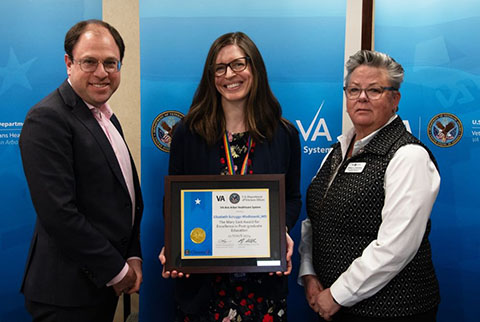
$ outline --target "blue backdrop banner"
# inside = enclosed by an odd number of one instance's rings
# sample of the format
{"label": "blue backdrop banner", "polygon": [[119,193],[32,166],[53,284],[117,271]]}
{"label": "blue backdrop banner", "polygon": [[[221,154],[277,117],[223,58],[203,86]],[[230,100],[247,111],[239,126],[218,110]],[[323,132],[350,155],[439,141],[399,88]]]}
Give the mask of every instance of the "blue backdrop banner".
{"label": "blue backdrop banner", "polygon": [[[302,191],[306,191],[307,186],[331,144],[341,132],[343,63],[344,59],[345,19],[346,2],[336,0],[287,0],[248,0],[237,3],[214,0],[208,2],[191,0],[173,1],[140,0],[142,135],[142,189],[144,194],[145,210],[142,225],[142,244],[144,255],[144,282],[141,290],[140,321],[173,321],[172,282],[161,278],[161,266],[157,258],[164,242],[162,213],[164,177],[167,173],[170,125],[161,127],[162,121],[173,117],[177,119],[187,112],[201,76],[208,49],[216,38],[227,32],[242,31],[249,35],[258,47],[265,61],[272,90],[282,105],[284,116],[297,126],[302,144]],[[292,321],[316,321],[316,317],[306,303],[303,288],[295,284],[298,267],[298,254],[295,250],[293,272],[289,279],[290,288],[288,313]],[[291,233],[298,246],[301,220],[305,218],[304,209],[299,221]]]}
{"label": "blue backdrop banner", "polygon": [[399,113],[404,120],[408,120],[412,132],[430,148],[437,159],[442,179],[440,192],[431,216],[432,224],[431,241],[435,267],[439,278],[442,301],[439,308],[438,321],[478,321],[480,316],[480,281],[478,277],[480,270],[480,224],[477,185],[480,181],[478,162],[480,155],[480,65],[478,61],[480,54],[480,3],[476,0],[459,0],[454,2],[447,0],[423,1],[405,0],[400,2],[394,1],[376,1],[375,22],[375,49],[389,54],[405,67],[405,81],[401,90],[402,96]]}
{"label": "blue backdrop banner", "polygon": [[89,18],[102,19],[102,0],[58,0],[42,1],[20,0],[1,0],[0,5],[0,158],[2,162],[0,169],[0,203],[1,207],[0,226],[0,257],[2,261],[0,268],[0,321],[30,321],[23,304],[24,298],[19,292],[26,259],[35,220],[35,215],[24,176],[18,146],[18,140],[26,112],[38,101],[56,88],[66,77],[63,44],[65,33],[77,21]]}

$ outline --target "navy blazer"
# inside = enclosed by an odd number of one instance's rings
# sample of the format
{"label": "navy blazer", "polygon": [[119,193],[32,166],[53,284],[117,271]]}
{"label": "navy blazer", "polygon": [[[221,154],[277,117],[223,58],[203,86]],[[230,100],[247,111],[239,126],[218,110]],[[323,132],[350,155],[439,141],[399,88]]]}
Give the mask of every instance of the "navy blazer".
{"label": "navy blazer", "polygon": [[[112,287],[105,287],[107,283],[119,273],[125,264],[126,257],[141,256],[140,243],[140,223],[143,205],[138,176],[132,159],[132,166],[136,200],[135,219],[132,227],[132,204],[124,178],[114,152],[104,132],[84,102],[74,91],[66,80],[61,86],[33,107],[26,116],[19,142],[24,170],[37,218],[21,289],[28,300],[60,306],[81,306],[98,304],[114,293]],[[116,117],[112,116],[111,121],[122,135],[122,130]]]}
{"label": "navy blazer", "polygon": [[[286,212],[286,224],[290,232],[298,218],[301,208],[300,178],[301,153],[298,132],[293,126],[286,126],[279,123],[272,140],[256,144],[252,162],[253,174],[285,174]],[[190,131],[182,121],[176,125],[173,135],[170,152],[169,169],[169,175],[187,175],[220,174],[220,159],[221,155],[220,142],[212,146],[208,146],[204,139],[197,134]],[[211,274],[193,274],[189,279],[176,279],[176,300],[185,313],[197,313],[208,309],[208,302],[211,296],[210,287]],[[265,273],[265,296],[272,298],[282,298],[287,296],[287,277],[269,276]]]}

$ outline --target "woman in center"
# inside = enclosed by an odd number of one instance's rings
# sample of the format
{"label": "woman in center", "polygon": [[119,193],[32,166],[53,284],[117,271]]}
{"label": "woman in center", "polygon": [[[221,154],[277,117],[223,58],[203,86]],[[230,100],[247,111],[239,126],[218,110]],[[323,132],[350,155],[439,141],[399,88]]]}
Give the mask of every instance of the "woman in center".
{"label": "woman in center", "polygon": [[[299,215],[301,207],[300,180],[300,145],[298,132],[291,123],[282,117],[282,110],[269,85],[265,65],[258,49],[251,39],[241,32],[223,34],[212,44],[207,57],[200,83],[194,95],[190,110],[174,130],[170,152],[169,175],[223,174],[228,175],[270,174],[285,174],[286,223],[288,232],[292,229]],[[293,241],[287,233],[287,254],[288,268],[286,272],[274,274],[262,273],[234,274],[193,274],[187,278],[176,278],[175,289],[176,321],[286,321],[287,276],[291,271],[291,255],[293,251]],[[163,277],[181,277],[177,272],[163,271]],[[163,250],[160,259],[164,264]]]}

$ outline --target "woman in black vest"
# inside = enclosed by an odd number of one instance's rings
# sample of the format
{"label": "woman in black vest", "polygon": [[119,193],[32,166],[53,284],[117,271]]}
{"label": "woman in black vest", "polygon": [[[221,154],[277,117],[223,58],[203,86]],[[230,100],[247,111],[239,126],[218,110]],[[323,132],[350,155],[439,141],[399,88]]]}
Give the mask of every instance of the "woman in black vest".
{"label": "woman in black vest", "polygon": [[363,50],[351,56],[346,65],[347,71],[344,90],[347,100],[347,110],[354,127],[347,133],[339,137],[339,142],[333,145],[308,189],[306,202],[308,218],[302,223],[301,262],[300,273],[309,305],[320,316],[320,320],[349,321],[415,321],[422,322],[435,321],[437,308],[440,300],[438,283],[433,266],[429,241],[430,223],[429,217],[439,189],[440,178],[434,157],[424,145],[407,131],[400,117],[396,114],[401,95],[399,91],[404,72],[402,66],[383,53]]}

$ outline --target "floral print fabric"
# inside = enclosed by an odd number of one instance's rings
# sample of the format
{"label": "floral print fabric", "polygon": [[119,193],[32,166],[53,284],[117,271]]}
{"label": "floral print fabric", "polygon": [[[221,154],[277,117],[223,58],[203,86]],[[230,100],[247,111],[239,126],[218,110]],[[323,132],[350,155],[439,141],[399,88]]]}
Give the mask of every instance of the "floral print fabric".
{"label": "floral print fabric", "polygon": [[[238,133],[233,134],[229,132],[227,134],[234,165],[234,171],[237,175],[242,166],[244,160],[248,151],[248,139],[249,137],[248,132]],[[227,162],[227,157],[225,152],[225,148],[223,142],[220,146],[221,151],[220,152],[221,157],[220,160],[220,174],[225,175],[229,174]],[[255,148],[255,143],[253,140],[252,145],[250,151],[249,158],[247,162],[247,174],[253,174],[252,167],[252,160]]]}
{"label": "floral print fabric", "polygon": [[212,297],[210,301],[208,312],[204,314],[194,315],[184,315],[177,307],[177,322],[210,322],[214,321],[225,322],[283,322],[287,321],[287,310],[286,299],[272,299],[264,298],[260,293],[263,277],[267,274],[217,274],[212,282]]}

